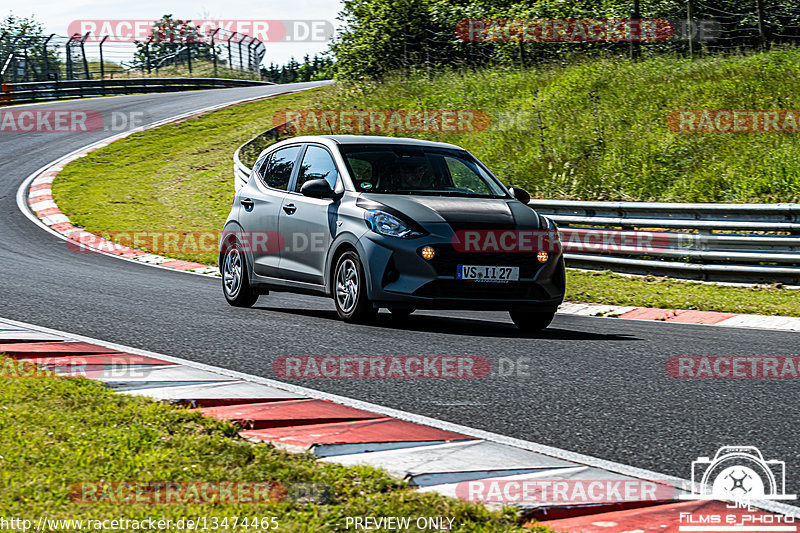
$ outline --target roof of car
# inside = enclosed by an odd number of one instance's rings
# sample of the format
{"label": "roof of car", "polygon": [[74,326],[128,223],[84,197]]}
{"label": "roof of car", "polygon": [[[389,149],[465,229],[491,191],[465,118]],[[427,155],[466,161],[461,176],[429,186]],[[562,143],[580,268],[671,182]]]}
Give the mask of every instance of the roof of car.
{"label": "roof of car", "polygon": [[399,144],[417,146],[424,146],[444,148],[450,148],[462,150],[464,149],[452,144],[411,138],[371,135],[318,135],[316,136],[306,136],[294,137],[287,139],[296,142],[313,142],[314,140],[325,139],[341,144]]}

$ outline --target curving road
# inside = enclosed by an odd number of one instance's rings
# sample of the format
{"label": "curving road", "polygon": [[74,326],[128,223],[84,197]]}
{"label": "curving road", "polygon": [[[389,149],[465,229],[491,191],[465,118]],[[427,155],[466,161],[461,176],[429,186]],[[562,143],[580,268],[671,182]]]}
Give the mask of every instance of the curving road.
{"label": "curving road", "polygon": [[[31,173],[58,157],[109,135],[103,132],[79,133],[0,134],[0,316],[50,327],[272,378],[272,361],[280,355],[481,355],[498,365],[500,358],[528,358],[530,377],[490,377],[472,380],[299,380],[295,383],[416,413],[685,478],[690,476],[691,460],[713,454],[720,445],[758,445],[767,457],[787,461],[787,490],[800,493],[800,412],[798,406],[800,387],[797,380],[674,380],[665,373],[665,360],[674,355],[800,355],[799,335],[790,333],[558,315],[549,331],[537,336],[519,334],[503,313],[421,313],[399,328],[384,314],[374,326],[347,325],[337,320],[332,303],[324,299],[275,293],[261,298],[254,309],[237,309],[227,306],[217,280],[160,269],[103,256],[71,253],[64,242],[31,223],[18,209],[14,197],[21,182]],[[93,99],[79,103],[42,103],[38,108],[144,111],[152,122],[216,104],[299,87],[300,85],[233,89]]]}

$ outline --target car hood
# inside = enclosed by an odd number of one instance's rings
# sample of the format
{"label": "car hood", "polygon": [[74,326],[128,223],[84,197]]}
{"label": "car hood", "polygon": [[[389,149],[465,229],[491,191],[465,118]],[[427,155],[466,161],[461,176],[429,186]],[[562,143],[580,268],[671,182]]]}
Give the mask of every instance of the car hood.
{"label": "car hood", "polygon": [[508,198],[497,199],[429,196],[374,194],[362,194],[356,204],[365,209],[384,209],[391,214],[400,213],[420,224],[437,223],[447,223],[456,231],[463,229],[500,229],[524,227],[538,229],[539,225],[538,217],[534,210],[516,200]]}

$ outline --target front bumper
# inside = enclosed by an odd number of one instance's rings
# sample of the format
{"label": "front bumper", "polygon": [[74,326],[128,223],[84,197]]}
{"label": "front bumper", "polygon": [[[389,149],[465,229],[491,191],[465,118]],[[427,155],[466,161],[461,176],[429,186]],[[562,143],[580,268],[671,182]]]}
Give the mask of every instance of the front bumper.
{"label": "front bumper", "polygon": [[[514,310],[552,312],[563,301],[565,289],[564,259],[561,253],[551,253],[547,263],[539,263],[535,253],[465,253],[454,250],[449,235],[432,235],[410,240],[384,237],[370,233],[364,236],[361,241],[369,283],[368,288],[369,297],[378,307],[407,306],[429,309]],[[521,269],[519,281],[501,283],[467,281],[456,279],[456,267],[460,264],[472,265],[517,266]],[[419,252],[424,246],[432,246],[436,251],[435,257],[429,261],[422,258]]]}

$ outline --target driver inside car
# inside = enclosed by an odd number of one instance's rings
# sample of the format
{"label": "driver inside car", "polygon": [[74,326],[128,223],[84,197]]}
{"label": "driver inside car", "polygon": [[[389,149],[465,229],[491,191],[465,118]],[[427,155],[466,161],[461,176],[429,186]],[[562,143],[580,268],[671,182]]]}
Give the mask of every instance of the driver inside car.
{"label": "driver inside car", "polygon": [[426,170],[424,164],[412,162],[402,166],[400,172],[400,185],[402,189],[419,190],[426,190],[431,189],[433,185],[433,181],[430,177],[426,175]]}

